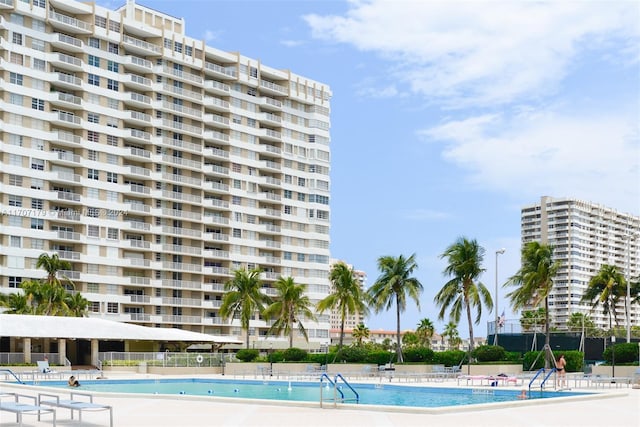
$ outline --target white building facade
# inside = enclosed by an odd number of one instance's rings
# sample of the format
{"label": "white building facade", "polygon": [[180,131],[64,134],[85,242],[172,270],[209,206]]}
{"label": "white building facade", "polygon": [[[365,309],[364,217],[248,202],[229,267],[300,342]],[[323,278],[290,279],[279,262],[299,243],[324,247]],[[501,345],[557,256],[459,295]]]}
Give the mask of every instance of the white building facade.
{"label": "white building facade", "polygon": [[[64,273],[91,303],[91,316],[161,327],[175,327],[204,333],[242,337],[239,320],[223,320],[219,314],[224,285],[238,268],[261,268],[264,292],[273,295],[272,283],[282,275],[308,285],[308,295],[314,303],[328,295],[330,207],[330,87],[289,71],[271,68],[239,54],[220,51],[186,35],[184,20],[129,2],[116,11],[72,0],[0,0],[0,287],[6,292],[28,278],[42,278],[45,273],[35,268],[35,259],[44,252],[56,252],[73,267]],[[316,347],[329,341],[329,314],[319,316],[317,322],[305,322],[311,344],[296,336],[295,346]],[[269,323],[256,315],[250,330],[251,341],[264,348]]]}
{"label": "white building facade", "polygon": [[[636,281],[640,273],[640,217],[619,212],[614,209],[597,204],[569,198],[554,198],[544,196],[538,203],[523,207],[521,211],[521,222],[522,244],[537,241],[554,246],[554,258],[561,264],[549,299],[551,326],[561,330],[567,330],[566,323],[572,313],[580,313],[588,315],[594,322],[598,328],[609,330],[609,316],[604,314],[600,305],[592,311],[592,304],[580,302],[589,282],[605,264],[616,266],[628,281],[630,276]],[[626,327],[624,297],[616,308],[619,327]],[[631,326],[640,325],[640,306],[633,304],[630,311]]]}

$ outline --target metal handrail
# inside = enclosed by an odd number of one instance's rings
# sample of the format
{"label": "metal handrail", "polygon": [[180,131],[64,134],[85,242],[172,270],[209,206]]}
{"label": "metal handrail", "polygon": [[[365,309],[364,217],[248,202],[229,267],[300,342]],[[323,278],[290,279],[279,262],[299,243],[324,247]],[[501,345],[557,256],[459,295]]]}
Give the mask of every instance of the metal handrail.
{"label": "metal handrail", "polygon": [[545,368],[540,368],[536,373],[532,379],[531,379],[529,383],[528,388],[531,389],[531,387],[534,382],[539,375],[545,371]]}
{"label": "metal handrail", "polygon": [[540,386],[542,390],[542,387],[543,389],[545,383],[550,376],[555,372],[558,370],[555,368],[551,368],[549,372],[545,377]]}
{"label": "metal handrail", "polygon": [[8,369],[0,369],[0,372],[7,372],[13,376],[16,380],[17,382],[21,384],[25,384],[24,382],[20,380],[12,370]]}
{"label": "metal handrail", "polygon": [[[338,379],[339,377],[349,389],[355,394],[356,398],[356,403],[359,403],[359,395],[355,390],[344,378],[339,372],[335,376],[334,381],[334,385],[337,389],[337,385]],[[344,402],[344,394],[341,391],[342,398]]]}

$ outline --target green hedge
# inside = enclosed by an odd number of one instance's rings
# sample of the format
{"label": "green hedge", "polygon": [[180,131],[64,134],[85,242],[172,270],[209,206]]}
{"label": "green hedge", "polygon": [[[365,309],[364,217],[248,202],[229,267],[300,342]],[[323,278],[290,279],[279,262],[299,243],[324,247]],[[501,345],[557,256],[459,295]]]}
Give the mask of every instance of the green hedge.
{"label": "green hedge", "polygon": [[500,361],[505,360],[506,353],[503,347],[495,345],[484,345],[478,347],[473,350],[472,355],[475,358],[480,362],[489,362]]}
{"label": "green hedge", "polygon": [[[632,342],[630,343],[623,343],[615,344],[613,347],[615,347],[615,363],[618,364],[629,363],[633,364],[638,361],[639,353],[639,348],[638,343]],[[603,353],[603,357],[606,362],[610,364],[612,363],[613,355],[613,349],[610,345]]]}
{"label": "green hedge", "polygon": [[[566,361],[565,371],[569,372],[583,372],[583,360],[584,356],[583,352],[572,350],[566,351],[556,351],[554,355],[557,360],[563,353]],[[523,370],[537,370],[544,367],[545,363],[545,358],[542,351],[534,351],[525,353],[523,360]],[[531,367],[532,363],[537,359],[535,366]],[[551,368],[556,367],[552,362],[550,365]]]}

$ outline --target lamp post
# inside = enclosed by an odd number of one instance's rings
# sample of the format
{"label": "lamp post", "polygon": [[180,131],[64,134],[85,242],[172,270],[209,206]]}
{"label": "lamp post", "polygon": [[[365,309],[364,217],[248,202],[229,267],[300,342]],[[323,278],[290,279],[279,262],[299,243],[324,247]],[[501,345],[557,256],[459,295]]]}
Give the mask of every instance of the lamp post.
{"label": "lamp post", "polygon": [[626,297],[625,301],[626,315],[626,342],[629,343],[631,342],[631,321],[630,317],[631,305],[630,291],[631,273],[631,242],[636,239],[637,235],[629,233],[626,237],[627,237],[627,253],[626,284]]}
{"label": "lamp post", "polygon": [[498,345],[498,326],[499,322],[498,301],[498,255],[504,254],[506,250],[505,248],[501,248],[495,252],[495,328],[494,345]]}
{"label": "lamp post", "polygon": [[273,375],[273,362],[272,358],[273,348],[273,343],[270,343],[269,358],[270,367],[270,371],[269,371],[271,378]]}
{"label": "lamp post", "polygon": [[615,346],[616,338],[614,334],[611,338],[612,348],[612,383],[615,383]]}

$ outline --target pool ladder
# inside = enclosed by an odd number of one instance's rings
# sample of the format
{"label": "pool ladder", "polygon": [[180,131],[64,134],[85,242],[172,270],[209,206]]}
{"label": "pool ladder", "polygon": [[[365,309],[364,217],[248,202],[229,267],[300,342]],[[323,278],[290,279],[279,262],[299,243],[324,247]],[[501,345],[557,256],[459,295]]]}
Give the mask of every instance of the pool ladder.
{"label": "pool ladder", "polygon": [[[544,376],[544,378],[540,384],[541,391],[544,387],[545,383],[553,373],[557,371],[557,369],[555,368],[551,368],[548,373]],[[547,370],[544,368],[540,368],[534,376],[529,383],[529,390],[531,390],[531,387],[534,382],[540,374],[542,374]]]}
{"label": "pool ladder", "polygon": [[[348,383],[340,373],[336,374],[333,380],[325,373],[323,373],[320,378],[320,407],[323,408],[323,392],[324,382],[326,378],[327,384],[326,386],[328,389],[330,384],[333,388],[333,397],[334,407],[336,407],[339,399],[343,403],[350,401],[354,401],[359,404],[359,395],[355,389]],[[345,398],[342,388],[338,386],[338,381],[340,380],[353,392],[354,396],[353,398]],[[341,397],[338,399],[338,393]]]}

